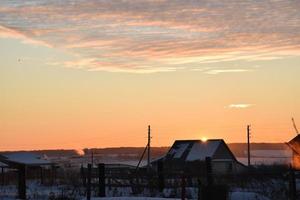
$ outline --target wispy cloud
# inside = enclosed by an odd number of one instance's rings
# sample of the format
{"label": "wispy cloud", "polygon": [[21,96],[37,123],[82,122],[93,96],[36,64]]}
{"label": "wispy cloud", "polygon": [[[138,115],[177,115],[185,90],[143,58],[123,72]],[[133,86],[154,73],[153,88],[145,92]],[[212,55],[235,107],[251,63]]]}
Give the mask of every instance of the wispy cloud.
{"label": "wispy cloud", "polygon": [[248,72],[253,70],[247,69],[213,69],[211,70],[205,71],[206,74],[215,75],[223,73],[233,73]]}
{"label": "wispy cloud", "polygon": [[51,47],[51,45],[46,43],[46,42],[40,40],[36,40],[23,34],[23,33],[13,29],[7,28],[3,26],[2,27],[0,23],[0,38],[14,38],[22,40],[23,43],[28,44],[37,45],[42,46]]}
{"label": "wispy cloud", "polygon": [[[64,66],[78,68],[80,62],[80,68],[91,70],[130,71],[164,71],[173,70],[191,64],[207,63],[237,60],[269,60],[282,58],[288,56],[300,56],[300,10],[300,1],[293,1],[279,0],[275,1],[269,0],[256,1],[248,0],[237,2],[233,0],[206,0],[202,1],[194,0],[183,1],[179,0],[158,0],[98,1],[94,0],[86,1],[73,0],[63,1],[42,1],[38,0],[18,1],[2,0],[0,4],[0,37],[13,37],[34,44],[63,49],[78,56],[81,60],[66,62]],[[224,73],[219,71],[214,73]]]}
{"label": "wispy cloud", "polygon": [[227,106],[226,107],[226,108],[235,109],[243,109],[248,108],[254,106],[253,104],[237,103],[239,104],[231,104]]}

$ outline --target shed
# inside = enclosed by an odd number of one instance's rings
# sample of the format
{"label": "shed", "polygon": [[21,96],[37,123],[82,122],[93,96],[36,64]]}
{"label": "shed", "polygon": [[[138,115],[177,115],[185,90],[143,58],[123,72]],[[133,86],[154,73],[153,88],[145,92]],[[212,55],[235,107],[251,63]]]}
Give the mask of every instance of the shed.
{"label": "shed", "polygon": [[7,165],[12,166],[12,167],[16,165],[23,164],[27,166],[36,166],[47,165],[51,165],[52,163],[41,156],[40,155],[26,152],[13,152],[9,153],[4,153],[0,154],[0,162],[6,163]]}
{"label": "shed", "polygon": [[[11,152],[9,153],[1,153],[0,156],[0,162],[4,164],[6,167],[16,169],[18,170],[18,198],[21,199],[26,199],[26,174],[27,168],[31,167],[32,168],[39,168],[41,171],[41,182],[43,182],[42,167],[43,166],[49,166],[53,164],[49,161],[36,154],[25,152]],[[2,178],[4,176],[3,172],[2,174]]]}
{"label": "shed", "polygon": [[225,174],[238,173],[242,172],[246,170],[246,166],[239,162],[237,160],[226,144],[223,139],[212,139],[207,141],[197,140],[176,140],[172,146],[164,157],[160,159],[164,164],[166,166],[171,170],[186,170],[193,171],[202,170],[197,168],[202,165],[198,165],[205,162],[206,157],[210,157],[212,162],[212,167],[213,173],[220,174]]}
{"label": "shed", "polygon": [[294,169],[300,170],[300,134],[296,134],[298,135],[295,137],[286,144],[291,148],[292,152],[293,150],[292,161],[292,165]]}

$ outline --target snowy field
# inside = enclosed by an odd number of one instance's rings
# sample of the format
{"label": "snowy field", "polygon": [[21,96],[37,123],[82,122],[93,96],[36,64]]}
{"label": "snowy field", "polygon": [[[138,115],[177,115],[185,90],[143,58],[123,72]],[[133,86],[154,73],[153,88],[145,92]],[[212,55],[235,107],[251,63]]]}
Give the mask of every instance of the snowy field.
{"label": "snowy field", "polygon": [[[49,196],[53,195],[58,196],[56,195],[63,193],[61,192],[66,192],[63,187],[59,187],[55,186],[51,187],[41,186],[32,183],[27,190],[27,194],[30,199],[35,200],[48,200]],[[130,192],[131,192],[129,188],[126,189],[126,191],[118,191],[123,194],[123,197],[114,197],[96,198],[92,198],[92,200],[149,200],[161,200],[165,199],[174,200],[177,198],[172,198],[150,197],[141,197],[144,196],[149,196],[149,194],[146,190],[141,196],[137,197],[130,196]],[[254,192],[244,191],[240,189],[237,189],[229,193],[229,200],[270,200],[269,198],[265,197],[260,194]],[[15,186],[11,186],[7,187],[0,187],[0,200],[11,200],[16,199],[15,196],[17,192]],[[197,199],[197,189],[193,188],[187,188],[190,194],[188,199]],[[86,198],[78,193],[74,199],[85,200]],[[170,194],[171,191],[166,189],[163,193],[164,196]],[[107,190],[107,195],[109,196],[113,195],[112,191]],[[181,192],[178,190],[178,195]]]}
{"label": "snowy field", "polygon": [[[249,192],[234,192],[230,194],[230,200],[270,200],[267,198],[262,196],[255,193]],[[142,197],[107,197],[105,198],[92,198],[92,200],[167,200],[165,199],[172,200],[179,200],[181,199],[167,198],[160,198]],[[81,199],[84,200],[86,199]]]}

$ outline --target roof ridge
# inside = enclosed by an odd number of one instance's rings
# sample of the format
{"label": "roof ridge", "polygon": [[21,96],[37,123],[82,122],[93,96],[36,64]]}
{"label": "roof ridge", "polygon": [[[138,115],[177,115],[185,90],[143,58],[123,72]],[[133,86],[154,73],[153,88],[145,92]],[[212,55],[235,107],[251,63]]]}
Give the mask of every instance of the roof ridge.
{"label": "roof ridge", "polygon": [[200,139],[193,139],[189,140],[175,140],[174,144],[176,142],[200,142],[215,141],[225,141],[222,139],[208,139],[205,141],[204,141]]}

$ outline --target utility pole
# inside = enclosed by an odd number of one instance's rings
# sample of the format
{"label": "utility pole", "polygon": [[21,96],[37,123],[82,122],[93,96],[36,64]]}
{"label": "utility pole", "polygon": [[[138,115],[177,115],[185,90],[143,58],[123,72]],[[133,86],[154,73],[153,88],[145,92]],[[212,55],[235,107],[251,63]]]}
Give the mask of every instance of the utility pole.
{"label": "utility pole", "polygon": [[150,147],[151,139],[151,129],[149,124],[148,126],[148,137],[147,150],[148,158],[147,163],[147,167],[148,173],[150,170],[150,151],[151,145]]}
{"label": "utility pole", "polygon": [[247,145],[248,159],[248,167],[251,165],[250,160],[250,136],[251,134],[250,129],[250,125],[247,125]]}
{"label": "utility pole", "polygon": [[300,134],[299,130],[297,128],[296,124],[294,120],[294,118],[292,118],[292,120],[293,126],[296,132],[296,134]]}
{"label": "utility pole", "polygon": [[91,164],[93,168],[94,160],[94,152],[92,148],[91,151]]}

